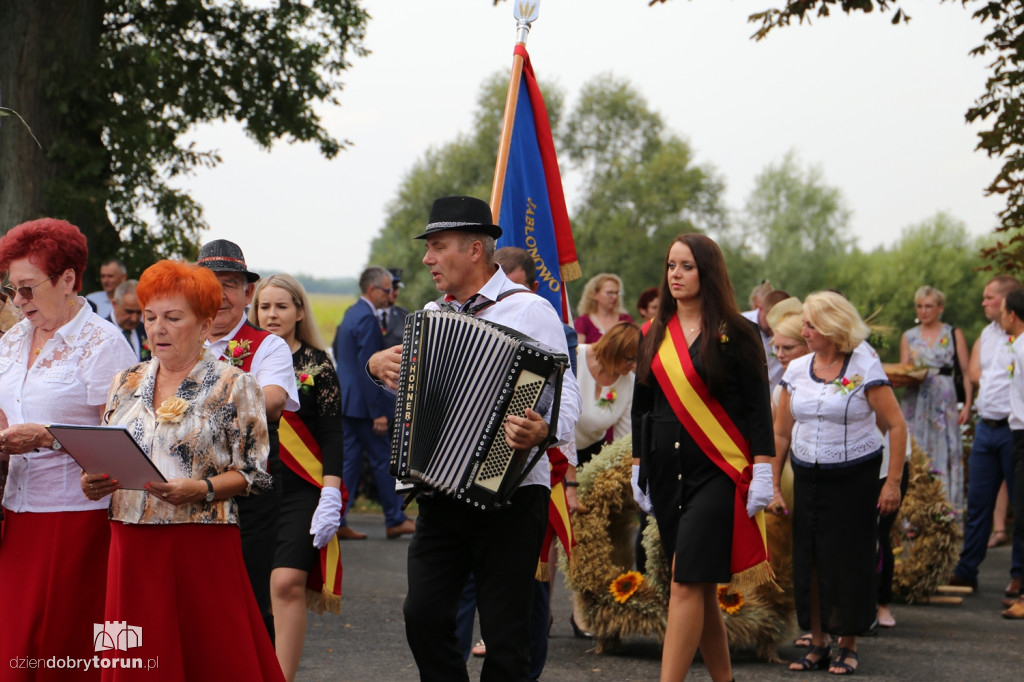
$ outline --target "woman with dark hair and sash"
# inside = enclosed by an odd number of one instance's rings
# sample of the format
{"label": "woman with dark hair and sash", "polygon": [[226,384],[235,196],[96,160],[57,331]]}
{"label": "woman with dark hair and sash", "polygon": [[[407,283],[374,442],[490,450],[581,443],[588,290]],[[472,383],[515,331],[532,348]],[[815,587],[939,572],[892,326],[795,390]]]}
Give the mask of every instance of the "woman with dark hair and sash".
{"label": "woman with dark hair and sash", "polygon": [[657,316],[645,326],[638,356],[633,406],[634,495],[645,512],[653,509],[666,557],[670,557],[672,575],[660,680],[684,680],[698,648],[713,681],[732,680],[727,635],[717,596],[717,584],[728,583],[730,591],[748,590],[774,580],[767,554],[763,509],[772,500],[771,464],[774,448],[768,381],[763,350],[754,325],[739,315],[722,254],[715,242],[699,233],[677,236],[668,251]]}
{"label": "woman with dark hair and sash", "polygon": [[276,635],[275,646],[286,680],[294,680],[299,666],[306,630],[306,607],[320,614],[326,610],[339,615],[341,604],[342,569],[339,542],[336,536],[347,494],[342,479],[342,459],[343,447],[341,396],[338,378],[316,326],[307,294],[301,284],[292,275],[278,274],[262,280],[257,284],[248,316],[250,322],[284,339],[291,350],[300,404],[299,411],[283,411],[279,432],[281,440],[280,458],[285,465],[283,473],[283,497],[271,579],[271,595]]}

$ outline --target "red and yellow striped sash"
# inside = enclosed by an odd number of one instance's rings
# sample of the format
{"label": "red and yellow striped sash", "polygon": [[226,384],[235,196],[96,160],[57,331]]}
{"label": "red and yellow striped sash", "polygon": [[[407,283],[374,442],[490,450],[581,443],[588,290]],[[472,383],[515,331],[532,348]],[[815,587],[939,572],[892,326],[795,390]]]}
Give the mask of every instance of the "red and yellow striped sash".
{"label": "red and yellow striped sash", "polygon": [[[313,436],[296,412],[284,411],[282,415],[279,428],[280,446],[280,459],[294,473],[319,488],[323,488],[323,471],[321,451]],[[340,614],[342,579],[342,565],[339,541],[335,535],[320,551],[319,562],[310,572],[307,582],[307,606],[318,613],[326,610]],[[346,489],[342,483],[343,506],[348,504]]]}
{"label": "red and yellow striped sash", "polygon": [[746,514],[746,499],[752,475],[752,459],[748,440],[742,435],[718,400],[713,396],[693,365],[678,317],[673,316],[666,328],[665,336],[652,363],[652,371],[678,419],[700,448],[736,485],[731,563],[732,581],[730,585],[732,591],[747,589],[772,581],[774,576],[768,560],[764,512],[759,512],[752,518]]}

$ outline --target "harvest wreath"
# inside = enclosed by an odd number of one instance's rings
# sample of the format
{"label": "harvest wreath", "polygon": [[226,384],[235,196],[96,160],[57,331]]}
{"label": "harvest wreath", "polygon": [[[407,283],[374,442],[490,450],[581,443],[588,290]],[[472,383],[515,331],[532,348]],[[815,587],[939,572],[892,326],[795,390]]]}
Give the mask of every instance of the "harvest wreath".
{"label": "harvest wreath", "polygon": [[[670,576],[657,527],[652,517],[644,530],[641,542],[646,555],[646,565],[643,574],[635,570],[634,540],[638,524],[638,509],[633,501],[630,482],[632,455],[630,438],[626,437],[607,446],[577,473],[580,509],[572,521],[577,542],[568,566],[563,553],[560,557],[560,565],[582,608],[582,615],[596,639],[595,653],[614,651],[626,637],[637,635],[653,635],[663,640],[666,621]],[[723,585],[718,591],[731,649],[756,648],[759,658],[777,663],[776,645],[793,634],[793,610],[791,554],[792,532],[789,518],[769,515],[767,519],[770,556],[781,592],[770,586],[747,593],[728,593]]]}

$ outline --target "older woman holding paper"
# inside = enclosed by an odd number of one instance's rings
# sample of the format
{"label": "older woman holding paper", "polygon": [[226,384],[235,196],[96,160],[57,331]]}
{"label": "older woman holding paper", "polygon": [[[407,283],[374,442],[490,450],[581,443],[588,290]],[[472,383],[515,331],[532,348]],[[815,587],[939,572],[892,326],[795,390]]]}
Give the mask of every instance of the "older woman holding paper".
{"label": "older woman holding paper", "polygon": [[[118,373],[110,387],[105,423],[124,425],[168,481],[148,483],[145,490],[120,489],[117,481],[103,474],[82,474],[81,488],[91,500],[110,496],[111,535],[105,619],[144,628],[147,634],[139,655],[160,660],[159,674],[165,679],[283,679],[270,639],[264,627],[243,563],[235,497],[270,488],[266,466],[269,444],[263,395],[254,378],[228,363],[202,360],[203,344],[221,302],[220,284],[210,270],[174,261],[161,261],[141,274],[137,292],[154,357]],[[134,673],[111,666],[104,669],[103,679],[124,679]]]}
{"label": "older woman holding paper", "polygon": [[[105,503],[85,499],[76,485],[81,470],[43,425],[51,423],[98,425],[103,413],[107,390],[113,375],[133,362],[131,349],[117,328],[94,314],[85,299],[79,296],[88,255],[86,240],[78,228],[63,220],[39,219],[16,226],[0,239],[0,271],[7,271],[6,295],[25,317],[0,337],[0,461],[9,461],[9,475],[3,497],[4,530],[0,548],[0,655],[6,679],[26,679],[7,666],[12,659],[75,658],[93,657],[92,623],[102,622],[107,563],[95,557],[105,555],[110,537]],[[32,671],[35,680],[65,679],[67,671],[39,669]],[[78,671],[82,679],[99,679],[99,673]]]}

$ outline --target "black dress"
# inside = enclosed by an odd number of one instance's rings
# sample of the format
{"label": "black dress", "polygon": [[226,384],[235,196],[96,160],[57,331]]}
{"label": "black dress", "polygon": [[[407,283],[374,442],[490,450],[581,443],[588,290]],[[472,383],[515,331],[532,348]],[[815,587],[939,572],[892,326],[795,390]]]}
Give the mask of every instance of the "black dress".
{"label": "black dress", "polygon": [[[634,453],[641,461],[641,480],[646,476],[664,551],[669,561],[675,556],[673,579],[677,582],[728,583],[731,579],[730,567],[735,490],[735,484],[703,451],[679,421],[659,384],[652,378],[652,385],[635,384],[632,409]],[[723,385],[717,398],[742,435],[749,441],[751,455],[774,455],[774,440],[768,383],[755,368],[736,357],[734,340],[723,345],[722,360],[726,364]],[[690,347],[690,359],[703,380],[706,376],[699,356],[700,339]]]}
{"label": "black dress", "polygon": [[[313,386],[299,386],[300,409],[295,413],[307,427],[321,449],[324,475],[342,476],[343,443],[340,388],[336,372],[327,354],[304,343],[292,356],[296,376],[303,372],[313,374]],[[320,489],[308,482],[286,466],[282,466],[283,496],[273,567],[293,568],[309,572],[318,560],[319,552],[313,545],[310,530],[311,520],[320,498]]]}

